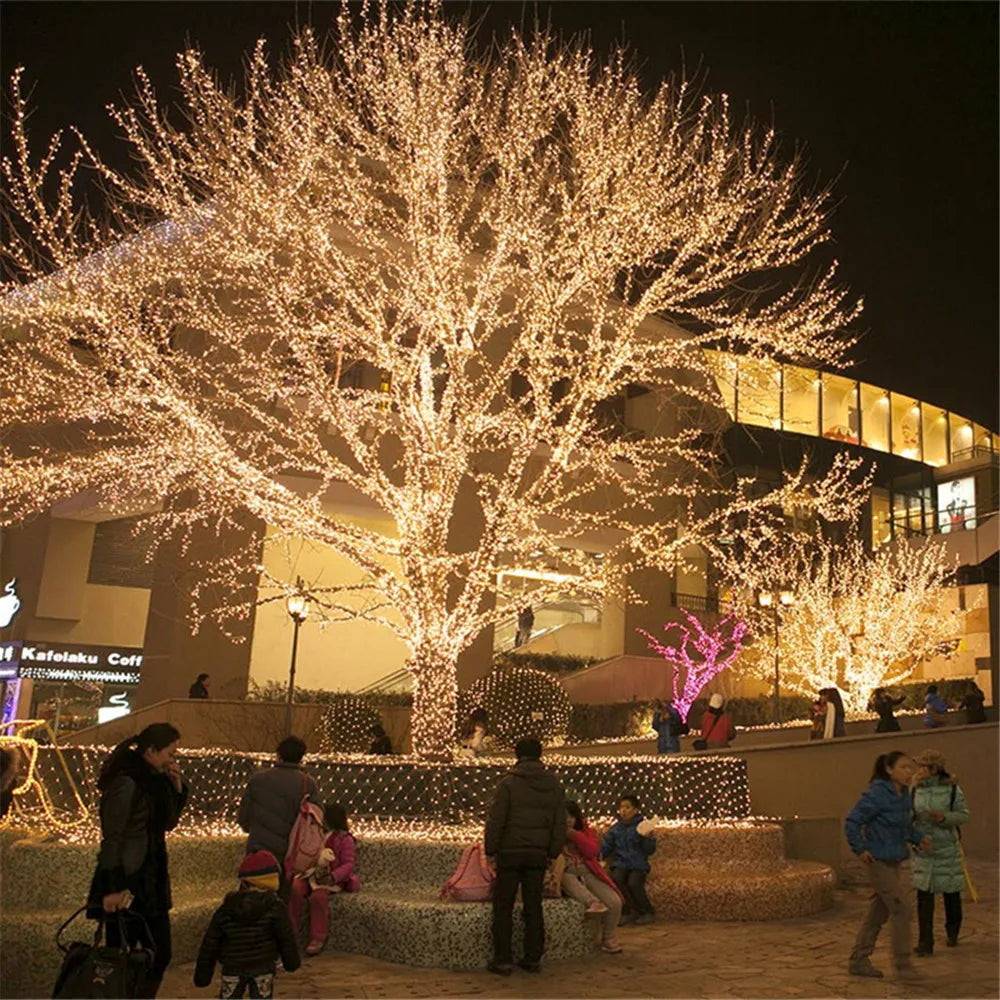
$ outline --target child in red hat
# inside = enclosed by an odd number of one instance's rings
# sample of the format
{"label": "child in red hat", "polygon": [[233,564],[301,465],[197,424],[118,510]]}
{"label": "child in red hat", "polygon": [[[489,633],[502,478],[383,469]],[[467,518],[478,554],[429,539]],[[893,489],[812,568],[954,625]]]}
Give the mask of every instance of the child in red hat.
{"label": "child in red hat", "polygon": [[248,996],[253,1000],[267,1000],[272,997],[276,963],[280,959],[286,971],[295,971],[301,963],[298,947],[286,907],[277,895],[279,884],[279,862],[271,852],[260,850],[247,854],[239,868],[240,887],[238,891],[228,894],[212,918],[199,950],[194,975],[195,986],[204,987],[211,985],[216,963],[221,963],[222,974],[220,998],[241,998]]}

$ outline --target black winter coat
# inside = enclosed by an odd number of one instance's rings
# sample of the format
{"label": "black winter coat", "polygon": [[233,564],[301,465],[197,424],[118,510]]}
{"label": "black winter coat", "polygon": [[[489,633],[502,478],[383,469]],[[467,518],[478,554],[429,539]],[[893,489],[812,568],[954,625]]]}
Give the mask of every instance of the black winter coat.
{"label": "black winter coat", "polygon": [[521,759],[499,782],[487,819],[485,835],[485,851],[488,856],[496,856],[500,864],[517,865],[544,865],[548,859],[556,858],[562,850],[566,835],[566,818],[563,789],[556,778],[539,760]]}
{"label": "black winter coat", "polygon": [[135,749],[126,752],[121,767],[101,789],[100,809],[101,841],[96,867],[88,896],[88,915],[95,918],[101,913],[103,896],[128,889],[133,893],[140,908],[146,914],[167,913],[172,907],[165,834],[176,826],[187,799],[188,787],[184,784],[179,794],[167,776],[152,769]]}
{"label": "black winter coat", "polygon": [[215,913],[203,938],[196,961],[194,985],[207,988],[212,982],[216,963],[220,963],[222,975],[247,976],[273,973],[279,956],[286,971],[295,971],[302,963],[287,907],[273,891],[244,890],[228,894]]}
{"label": "black winter coat", "polygon": [[302,796],[307,793],[313,802],[317,801],[318,793],[315,779],[305,774],[300,765],[280,761],[272,767],[254,773],[250,778],[239,808],[238,821],[242,829],[249,834],[246,849],[248,853],[260,850],[270,851],[281,863],[286,854],[290,832],[299,813]]}

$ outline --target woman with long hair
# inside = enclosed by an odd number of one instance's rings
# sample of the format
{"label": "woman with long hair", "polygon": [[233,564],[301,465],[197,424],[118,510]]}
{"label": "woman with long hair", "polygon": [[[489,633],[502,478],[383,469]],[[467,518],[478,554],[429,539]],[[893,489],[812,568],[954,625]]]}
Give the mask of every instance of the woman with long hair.
{"label": "woman with long hair", "polygon": [[872,964],[871,957],[881,928],[887,919],[891,920],[893,957],[897,978],[912,979],[915,975],[910,953],[910,894],[902,884],[901,863],[908,858],[911,843],[923,851],[930,848],[930,841],[923,837],[913,826],[909,785],[914,772],[914,761],[902,751],[894,751],[877,757],[868,787],[845,820],[845,832],[851,849],[867,867],[872,891],[871,904],[860,929],[849,962],[849,973],[858,976],[881,978],[883,973]]}
{"label": "woman with long hair", "polygon": [[823,739],[827,739],[845,736],[845,710],[839,690],[835,686],[820,690],[820,695],[826,699],[826,712],[824,722]]}
{"label": "woman with long hair", "polygon": [[[104,919],[122,909],[129,909],[144,920],[126,919],[123,925],[131,943],[147,945],[155,950],[154,962],[140,984],[138,997],[155,997],[172,954],[169,914],[172,904],[165,834],[176,826],[189,792],[175,758],[180,734],[170,723],[155,723],[119,744],[104,762],[99,776],[101,844],[88,898],[88,914],[95,919]],[[107,919],[107,940],[112,947],[120,943],[119,921]]]}

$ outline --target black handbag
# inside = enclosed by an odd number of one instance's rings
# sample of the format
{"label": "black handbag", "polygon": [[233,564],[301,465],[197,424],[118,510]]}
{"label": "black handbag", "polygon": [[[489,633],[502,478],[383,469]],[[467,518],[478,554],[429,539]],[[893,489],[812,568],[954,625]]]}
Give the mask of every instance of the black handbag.
{"label": "black handbag", "polygon": [[[63,955],[62,965],[53,989],[52,997],[56,1000],[125,1000],[139,996],[142,981],[152,967],[155,953],[151,946],[131,945],[127,942],[126,925],[127,920],[141,920],[146,930],[146,941],[152,940],[148,925],[142,915],[128,910],[119,910],[112,914],[102,914],[91,943],[76,941],[67,945],[61,939],[62,933],[70,923],[86,910],[85,905],[71,915],[56,932],[56,943]],[[111,920],[116,920],[120,935],[120,945],[112,946],[107,943],[107,928]],[[106,942],[101,944],[102,934]]]}

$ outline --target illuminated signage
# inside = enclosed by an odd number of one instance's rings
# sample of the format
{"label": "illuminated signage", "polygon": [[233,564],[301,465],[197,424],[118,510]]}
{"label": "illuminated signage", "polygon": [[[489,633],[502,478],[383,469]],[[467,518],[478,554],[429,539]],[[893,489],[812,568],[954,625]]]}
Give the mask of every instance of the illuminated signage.
{"label": "illuminated signage", "polygon": [[9,676],[51,681],[85,681],[129,685],[139,684],[142,659],[142,651],[131,648],[61,644],[26,640],[18,643],[0,644],[0,671],[12,665],[15,669]]}
{"label": "illuminated signage", "polygon": [[939,528],[942,533],[953,533],[958,531],[975,529],[977,521],[976,512],[975,482],[972,476],[949,481],[938,485],[938,506]]}
{"label": "illuminated signage", "polygon": [[16,578],[12,578],[5,586],[3,595],[0,598],[0,628],[7,627],[11,623],[21,606],[21,602],[16,593]]}

